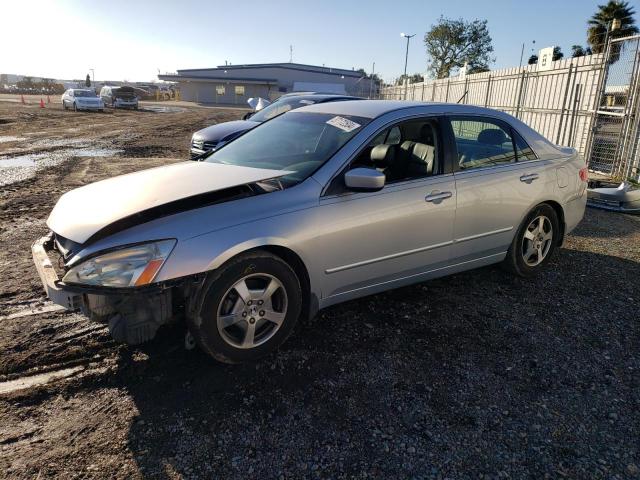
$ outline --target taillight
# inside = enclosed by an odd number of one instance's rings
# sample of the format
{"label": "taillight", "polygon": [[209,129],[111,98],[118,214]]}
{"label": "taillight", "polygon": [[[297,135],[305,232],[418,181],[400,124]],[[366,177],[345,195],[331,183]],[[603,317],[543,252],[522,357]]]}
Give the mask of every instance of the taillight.
{"label": "taillight", "polygon": [[588,171],[587,167],[586,167],[579,169],[579,176],[581,181],[583,182],[587,182],[588,180]]}

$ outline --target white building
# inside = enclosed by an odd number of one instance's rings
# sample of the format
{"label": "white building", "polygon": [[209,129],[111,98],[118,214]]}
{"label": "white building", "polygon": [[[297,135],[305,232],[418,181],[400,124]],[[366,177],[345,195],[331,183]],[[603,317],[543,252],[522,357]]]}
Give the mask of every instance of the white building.
{"label": "white building", "polygon": [[297,91],[308,91],[345,94],[367,97],[370,92],[370,81],[359,71],[290,63],[269,63],[267,64],[233,65],[219,66],[215,68],[193,69],[178,70],[176,74],[162,74],[157,76],[161,80],[179,83],[181,96],[183,100],[201,103],[246,105],[247,98],[261,97],[273,100],[285,93]]}

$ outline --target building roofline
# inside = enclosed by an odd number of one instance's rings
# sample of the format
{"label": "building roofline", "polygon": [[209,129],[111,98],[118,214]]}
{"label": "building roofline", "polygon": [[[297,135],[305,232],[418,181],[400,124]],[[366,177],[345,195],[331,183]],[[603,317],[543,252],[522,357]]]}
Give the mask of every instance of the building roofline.
{"label": "building roofline", "polygon": [[231,65],[221,65],[216,67],[191,69],[182,69],[177,71],[179,74],[191,72],[205,71],[226,70],[238,70],[250,68],[256,69],[259,68],[282,68],[292,70],[302,71],[334,75],[346,76],[355,78],[359,78],[363,75],[357,71],[338,68],[301,64],[283,62],[281,63],[245,64]]}
{"label": "building roofline", "polygon": [[193,76],[166,74],[159,74],[158,77],[161,80],[178,81],[211,82],[215,81],[220,82],[235,82],[259,84],[277,84],[277,79],[261,78],[250,78],[252,79],[234,77],[224,76],[220,77],[216,76]]}

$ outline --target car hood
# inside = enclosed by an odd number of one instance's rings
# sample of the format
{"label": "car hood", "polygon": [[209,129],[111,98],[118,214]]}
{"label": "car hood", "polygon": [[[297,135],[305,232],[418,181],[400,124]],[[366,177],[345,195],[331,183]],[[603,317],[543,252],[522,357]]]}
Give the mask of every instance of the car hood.
{"label": "car hood", "polygon": [[147,210],[172,203],[183,199],[242,185],[279,177],[292,173],[287,171],[254,168],[203,162],[187,161],[124,175],[90,184],[65,193],[56,204],[47,221],[48,227],[57,234],[74,242],[83,243],[99,231],[117,221]]}
{"label": "car hood", "polygon": [[209,126],[194,133],[193,138],[211,142],[213,141],[217,142],[222,140],[232,134],[242,132],[250,129],[260,124],[249,120],[237,120]]}

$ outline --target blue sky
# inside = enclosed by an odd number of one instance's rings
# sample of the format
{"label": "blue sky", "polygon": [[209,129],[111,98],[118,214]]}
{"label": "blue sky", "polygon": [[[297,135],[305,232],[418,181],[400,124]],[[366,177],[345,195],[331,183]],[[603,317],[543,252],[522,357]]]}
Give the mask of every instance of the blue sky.
{"label": "blue sky", "polygon": [[[370,71],[375,60],[376,70],[387,81],[403,73],[405,41],[400,32],[417,33],[411,41],[408,72],[424,72],[427,59],[422,37],[440,15],[454,18],[487,19],[496,57],[492,69],[519,65],[521,45],[525,42],[525,59],[531,53],[532,41],[536,40],[535,49],[558,44],[567,54],[573,44],[586,44],[586,21],[604,0],[546,0],[522,1],[493,0],[399,1],[347,1],[326,0],[321,2],[240,0],[229,2],[182,0],[178,2],[119,0],[98,1],[48,0],[22,1],[4,3],[2,26],[5,38],[21,39],[20,43],[0,52],[0,72],[67,78],[81,78],[93,67],[97,79],[153,81],[158,69],[163,72],[184,68],[200,68],[224,64],[225,60],[235,64],[289,61],[289,45],[293,45],[293,62],[346,68],[361,67]],[[631,0],[630,4],[640,12],[639,0]],[[28,17],[28,24],[13,20]]]}

